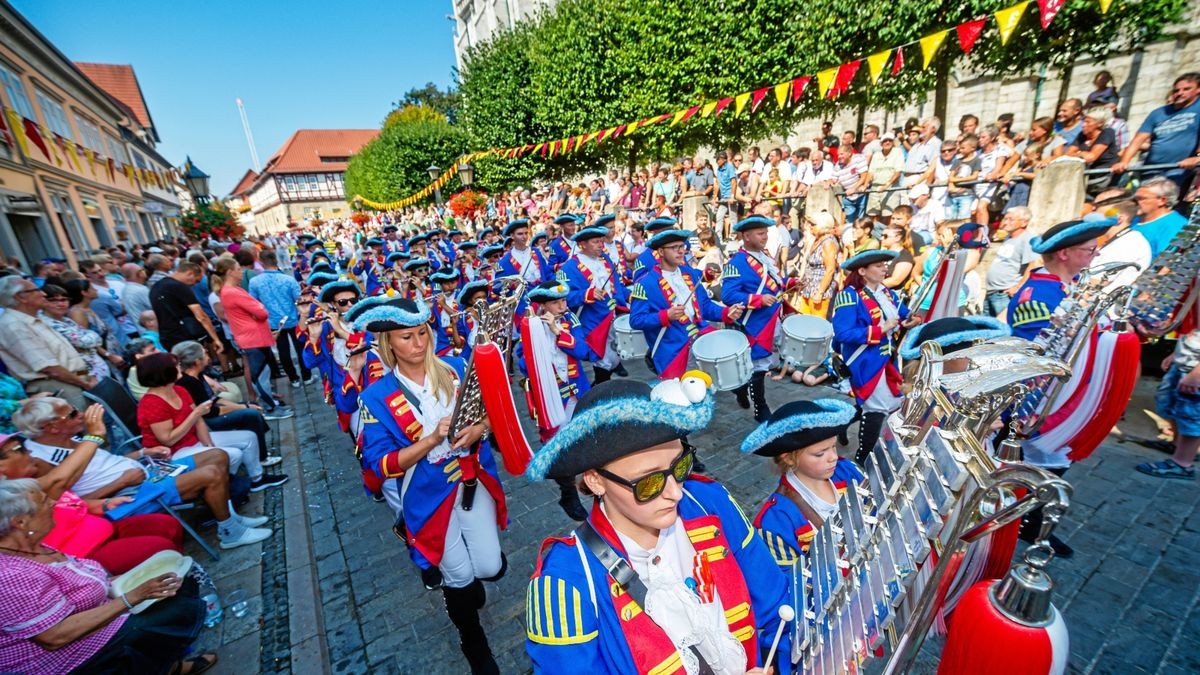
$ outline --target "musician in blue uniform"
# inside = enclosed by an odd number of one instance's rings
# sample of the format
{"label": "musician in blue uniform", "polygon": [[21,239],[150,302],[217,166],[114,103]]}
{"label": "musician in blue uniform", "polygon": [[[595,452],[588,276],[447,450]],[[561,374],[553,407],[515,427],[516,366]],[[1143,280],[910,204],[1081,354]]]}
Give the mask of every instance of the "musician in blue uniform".
{"label": "musician in blue uniform", "polygon": [[861,463],[878,440],[887,416],[900,406],[902,377],[893,360],[897,327],[916,325],[918,319],[913,317],[894,291],[883,285],[889,263],[898,253],[886,250],[868,250],[860,253],[845,261],[840,267],[852,273],[844,281],[844,289],[834,299],[833,327],[835,344],[843,361],[850,372],[850,384],[861,413],[859,433],[860,443],[855,459]]}
{"label": "musician in blue uniform", "polygon": [[387,285],[384,276],[384,270],[390,265],[383,250],[384,246],[383,241],[377,238],[372,238],[365,241],[366,249],[350,271],[363,282],[367,295],[374,295]]}
{"label": "musician in blue uniform", "polygon": [[458,307],[455,299],[458,287],[458,273],[450,266],[429,275],[429,281],[438,286],[431,296],[434,329],[436,334],[436,353],[442,357],[462,346],[456,322]]}
{"label": "musician in blue uniform", "polygon": [[[721,484],[692,474],[694,457],[680,439],[707,427],[714,408],[707,375],[690,372],[684,380],[661,381],[653,390],[641,382],[620,379],[599,385],[582,397],[573,418],[534,456],[526,473],[530,479],[575,478],[595,499],[589,518],[568,537],[551,537],[544,542],[526,596],[526,649],[537,673],[588,673],[592,675],[639,673],[748,673],[760,675],[779,621],[779,607],[787,602],[788,582],[732,497]],[[789,658],[778,658],[775,673],[791,673]],[[786,630],[777,654],[790,654],[790,636]]]}
{"label": "musician in blue uniform", "polygon": [[343,278],[323,285],[318,296],[324,312],[325,321],[308,327],[310,339],[314,337],[314,329],[319,327],[317,336],[311,341],[322,350],[321,371],[328,380],[340,428],[349,434],[351,428],[351,418],[358,410],[357,390],[347,384],[347,365],[350,358],[346,343],[352,328],[344,322],[343,317],[360,297],[360,291],[356,283],[348,278]]}
{"label": "musician in blue uniform", "polygon": [[427,302],[433,292],[427,280],[431,270],[431,261],[423,257],[418,257],[414,254],[413,258],[404,263],[402,270],[408,275],[399,282],[401,296],[411,299],[418,299]]}
{"label": "musician in blue uniform", "polygon": [[368,309],[360,315],[354,327],[375,333],[375,347],[388,372],[360,394],[362,462],[385,480],[384,492],[390,506],[403,517],[412,559],[422,568],[438,568],[446,609],[460,636],[460,644],[472,673],[499,673],[478,616],[487,598],[482,582],[499,580],[506,568],[498,533],[507,523],[506,507],[494,460],[486,439],[489,430],[486,421],[465,428],[450,438],[451,417],[466,364],[456,357],[439,358],[434,354],[429,307],[409,300],[397,299]]}
{"label": "musician in blue uniform", "polygon": [[753,399],[754,417],[757,422],[765,421],[771,414],[765,395],[765,374],[780,361],[774,350],[782,306],[777,295],[787,287],[787,282],[770,255],[765,252],[769,228],[774,227],[775,221],[762,215],[753,215],[734,224],[733,231],[741,235],[742,247],[727,261],[722,274],[722,301],[728,304],[743,304],[747,308],[739,324],[750,340],[753,372],[750,382],[734,390],[739,406],[748,410]]}
{"label": "musician in blue uniform", "polygon": [[618,268],[621,282],[627,286],[632,283],[631,268],[626,256],[626,250],[623,242],[617,236],[617,223],[616,216],[610,213],[601,215],[594,220],[590,227],[603,227],[606,231],[605,240],[603,251]]}
{"label": "musician in blue uniform", "polygon": [[1031,241],[1031,249],[1042,256],[1042,266],[1032,271],[1028,279],[1013,296],[1009,304],[1007,318],[1015,336],[1033,340],[1049,322],[1050,316],[1068,293],[1068,287],[1079,273],[1090,266],[1098,251],[1098,238],[1107,232],[1111,222],[1107,220],[1092,221],[1074,220],[1055,225]]}
{"label": "musician in blue uniform", "polygon": [[[597,356],[590,347],[579,319],[568,307],[569,287],[564,281],[547,281],[530,290],[526,295],[538,314],[521,317],[520,339],[515,348],[518,368],[526,375],[525,390],[528,406],[538,428],[540,442],[546,443],[572,415],[579,399],[592,387],[583,368],[584,361],[596,361]],[[580,522],[588,517],[573,480],[557,479],[560,490],[559,505],[570,518]]]}
{"label": "musician in blue uniform", "polygon": [[712,300],[701,282],[701,272],[684,265],[685,243],[692,233],[682,230],[668,229],[658,233],[648,241],[648,249],[655,252],[658,261],[630,288],[630,326],[644,332],[648,347],[647,362],[661,379],[677,378],[686,370],[691,342],[701,334],[714,330],[708,322],[736,322],[742,315],[745,306],[736,304],[725,306]]}
{"label": "musician in blue uniform", "polygon": [[[754,525],[789,582],[789,602],[797,611],[798,617],[813,607],[796,607],[804,593],[797,560],[806,553],[818,528],[837,513],[840,499],[850,481],[862,483],[864,474],[851,460],[838,457],[837,438],[843,436],[856,415],[856,409],[845,401],[825,398],[811,401],[804,400],[792,401],[782,406],[744,439],[741,452],[772,458],[781,478],[776,490],[764,503],[754,520]],[[793,625],[793,641],[800,637]]]}
{"label": "musician in blue uniform", "polygon": [[[512,248],[501,257],[496,268],[495,278],[518,275],[528,284],[527,289],[554,278],[554,272],[552,267],[539,250],[530,245],[530,226],[528,220],[519,219],[511,222],[504,228],[503,235],[512,238]],[[516,307],[515,318],[522,316],[529,301],[523,297]]]}
{"label": "musician in blue uniform", "polygon": [[382,228],[383,237],[382,242],[383,251],[388,254],[406,250],[406,246],[404,241],[398,237],[398,226],[389,224]]}
{"label": "musician in blue uniform", "polygon": [[[533,235],[530,244],[531,248],[540,252],[545,259],[549,262],[551,259],[551,253],[549,245],[549,235],[544,230]],[[551,264],[552,269],[555,266]]]}
{"label": "musician in blue uniform", "polygon": [[435,270],[440,268],[441,264],[439,257],[435,256],[433,250],[429,244],[429,234],[418,234],[408,240],[409,251],[413,258],[423,258],[427,260],[430,267]]}
{"label": "musician in blue uniform", "polygon": [[573,239],[578,251],[560,265],[557,277],[571,289],[566,303],[582,325],[587,344],[597,356],[593,367],[595,384],[609,380],[614,373],[621,376],[628,375],[613,344],[614,321],[617,310],[629,311],[629,291],[621,281],[619,268],[604,252],[604,239],[608,231],[603,227],[588,227],[576,233]]}
{"label": "musician in blue uniform", "polygon": [[557,270],[572,257],[576,254],[578,249],[577,242],[574,238],[580,225],[580,216],[573,214],[561,214],[552,221],[561,228],[561,234],[549,243],[550,254],[547,261]]}
{"label": "musician in blue uniform", "polygon": [[[658,258],[655,251],[647,245],[645,249],[638,255],[633,264],[631,276],[634,281],[638,280],[658,263]],[[645,236],[648,241],[655,235],[666,230],[676,229],[678,224],[674,218],[666,217],[658,217],[647,222],[644,227]],[[682,264],[686,264],[686,255]]]}
{"label": "musician in blue uniform", "polygon": [[[1069,287],[1080,273],[1091,265],[1098,252],[1098,238],[1107,232],[1112,222],[1106,219],[1097,221],[1075,220],[1059,223],[1031,240],[1031,249],[1042,256],[1042,267],[1032,271],[1028,279],[1010,300],[1007,317],[1014,336],[1032,340],[1049,325],[1051,316],[1059,305],[1070,293]],[[1062,476],[1069,467],[1070,459],[1064,459],[1065,451],[1048,453],[1039,450],[1034,444],[1026,443],[1022,445],[1024,461]],[[1037,541],[1042,523],[1042,510],[1037,508],[1022,520],[1020,538],[1029,543]],[[1073,556],[1073,549],[1053,534],[1048,539],[1057,556],[1067,558]],[[1077,367],[1086,368],[1087,364],[1080,362]]]}
{"label": "musician in blue uniform", "polygon": [[455,259],[455,267],[459,275],[459,282],[461,286],[480,278],[479,270],[481,263],[478,254],[478,243],[472,239],[460,242],[457,246],[458,252]]}
{"label": "musician in blue uniform", "polygon": [[457,332],[462,337],[464,342],[460,356],[464,361],[469,361],[479,326],[479,317],[475,308],[475,303],[479,300],[488,300],[490,287],[487,280],[482,278],[462,284],[456,299],[461,311],[457,319]]}

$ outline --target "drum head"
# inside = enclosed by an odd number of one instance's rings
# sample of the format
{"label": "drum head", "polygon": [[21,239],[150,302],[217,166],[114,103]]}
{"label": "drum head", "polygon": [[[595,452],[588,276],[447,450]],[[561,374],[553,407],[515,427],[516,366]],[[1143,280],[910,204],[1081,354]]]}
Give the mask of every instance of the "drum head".
{"label": "drum head", "polygon": [[731,329],[722,329],[705,334],[695,340],[692,347],[692,355],[699,360],[717,361],[737,354],[741,351],[749,349],[749,342],[745,334]]}
{"label": "drum head", "polygon": [[832,323],[818,316],[797,314],[787,317],[783,323],[783,331],[788,335],[797,337],[816,338],[832,337],[834,333]]}
{"label": "drum head", "polygon": [[615,330],[619,332],[634,332],[630,325],[630,318],[628,314],[619,314],[614,320]]}

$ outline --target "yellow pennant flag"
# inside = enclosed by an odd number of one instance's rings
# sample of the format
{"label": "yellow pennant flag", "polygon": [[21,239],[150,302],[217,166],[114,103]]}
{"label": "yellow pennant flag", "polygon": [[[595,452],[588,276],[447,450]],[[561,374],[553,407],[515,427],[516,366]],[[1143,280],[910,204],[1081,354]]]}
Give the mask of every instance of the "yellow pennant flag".
{"label": "yellow pennant flag", "polygon": [[712,113],[718,103],[715,101],[706,104],[701,108],[700,115],[702,117],[708,117]]}
{"label": "yellow pennant flag", "polygon": [[637,129],[641,121],[635,121],[628,124],[624,132],[623,131],[624,135],[628,135],[634,133]]}
{"label": "yellow pennant flag", "polygon": [[828,69],[818,72],[818,82],[821,98],[825,98],[834,82],[839,69],[838,67]]}
{"label": "yellow pennant flag", "polygon": [[735,110],[734,117],[739,116],[751,96],[751,93],[747,92],[747,93],[740,94],[735,97]]}
{"label": "yellow pennant flag", "polygon": [[29,157],[30,153],[26,137],[22,126],[22,122],[17,112],[12,109],[4,108],[4,114],[8,120],[11,131],[21,149],[24,156]]}
{"label": "yellow pennant flag", "polygon": [[1113,1],[1114,0],[1099,0],[1100,7],[1102,13],[1107,13],[1107,12]]}
{"label": "yellow pennant flag", "polygon": [[775,85],[774,88],[775,97],[779,108],[781,109],[786,106],[791,84],[790,79],[789,81]]}
{"label": "yellow pennant flag", "polygon": [[56,148],[55,137],[45,125],[40,125],[40,129],[42,137],[47,148],[49,149],[54,160],[57,165],[61,166],[63,163]]}
{"label": "yellow pennant flag", "polygon": [[1001,39],[1002,45],[1006,45],[1012,34],[1019,23],[1027,7],[1030,3],[1030,0],[1026,1],[998,11],[995,14]]}
{"label": "yellow pennant flag", "polygon": [[920,39],[920,44],[923,57],[923,68],[928,68],[934,56],[941,45],[944,41],[949,31],[945,30],[938,33],[929,35]]}
{"label": "yellow pennant flag", "polygon": [[868,56],[867,59],[870,77],[873,84],[877,82],[891,54],[891,50],[890,49]]}
{"label": "yellow pennant flag", "polygon": [[681,122],[686,115],[689,109],[684,109],[676,112],[673,116],[673,118],[669,126],[674,126]]}

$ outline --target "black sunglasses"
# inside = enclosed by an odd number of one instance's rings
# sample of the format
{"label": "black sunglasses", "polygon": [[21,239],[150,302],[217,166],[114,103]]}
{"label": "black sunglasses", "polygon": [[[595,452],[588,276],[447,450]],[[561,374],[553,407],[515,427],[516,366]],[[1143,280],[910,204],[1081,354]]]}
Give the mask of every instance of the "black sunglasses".
{"label": "black sunglasses", "polygon": [[601,468],[596,469],[597,473],[607,479],[630,489],[633,493],[637,503],[646,503],[660,496],[665,489],[668,476],[673,476],[677,483],[681,484],[691,475],[694,462],[694,453],[686,448],[681,455],[677,457],[667,469],[652,472],[632,480],[625,479]]}
{"label": "black sunglasses", "polygon": [[350,305],[355,302],[355,298],[344,298],[342,299],[334,300],[334,304],[335,304],[339,307],[345,307]]}

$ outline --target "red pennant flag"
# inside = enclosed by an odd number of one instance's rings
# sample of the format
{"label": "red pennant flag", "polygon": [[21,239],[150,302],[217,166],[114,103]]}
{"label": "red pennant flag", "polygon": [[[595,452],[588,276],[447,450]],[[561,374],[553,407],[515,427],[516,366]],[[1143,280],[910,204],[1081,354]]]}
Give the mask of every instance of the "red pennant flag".
{"label": "red pennant flag", "polygon": [[771,87],[764,87],[753,92],[751,99],[751,113],[755,112]]}
{"label": "red pennant flag", "polygon": [[7,125],[5,121],[5,116],[1,110],[0,113],[0,138],[3,142],[11,147],[13,146],[13,139],[9,132]]}
{"label": "red pennant flag", "polygon": [[1064,4],[1065,0],[1038,0],[1042,30],[1046,30],[1053,20]]}
{"label": "red pennant flag", "polygon": [[718,101],[716,106],[714,110],[714,117],[719,115],[724,110],[734,101],[734,98],[730,97],[728,98],[724,98]]}
{"label": "red pennant flag", "polygon": [[670,119],[671,119],[672,115],[671,113],[666,113],[668,114],[663,114],[653,119],[652,124],[656,124],[661,123]]}
{"label": "red pennant flag", "polygon": [[564,141],[562,150],[564,154],[572,151],[572,148],[576,139],[571,137],[569,137]]}
{"label": "red pennant flag", "polygon": [[609,135],[609,138],[615,138],[620,135],[624,132],[628,125],[626,124],[622,124],[615,127]]}
{"label": "red pennant flag", "polygon": [[610,130],[606,129],[598,132],[596,136],[596,143],[598,144],[602,142],[606,137]]}
{"label": "red pennant flag", "polygon": [[108,158],[106,162],[107,169],[110,181],[115,181],[115,163],[112,158]]}
{"label": "red pennant flag", "polygon": [[830,88],[829,94],[829,98],[833,99],[846,92],[855,75],[861,64],[861,58],[856,60],[842,64],[839,68],[833,84]]}
{"label": "red pennant flag", "polygon": [[542,157],[546,157],[550,143],[544,143],[542,144],[541,145],[541,153],[540,153]]}
{"label": "red pennant flag", "polygon": [[804,76],[794,79],[792,82],[792,104],[796,103],[801,97],[805,90],[807,85],[811,80],[811,76]]}
{"label": "red pennant flag", "polygon": [[48,160],[52,158],[49,149],[38,128],[35,122],[27,118],[22,118],[24,128],[26,135],[43,154]]}
{"label": "red pennant flag", "polygon": [[892,69],[891,74],[895,77],[902,69],[904,65],[903,47],[897,47]]}
{"label": "red pennant flag", "polygon": [[964,23],[957,26],[956,31],[960,46],[963,52],[969,54],[984,28],[986,22],[986,18],[982,18]]}
{"label": "red pennant flag", "polygon": [[688,109],[680,121],[681,123],[687,121],[697,114],[701,107],[699,104]]}

